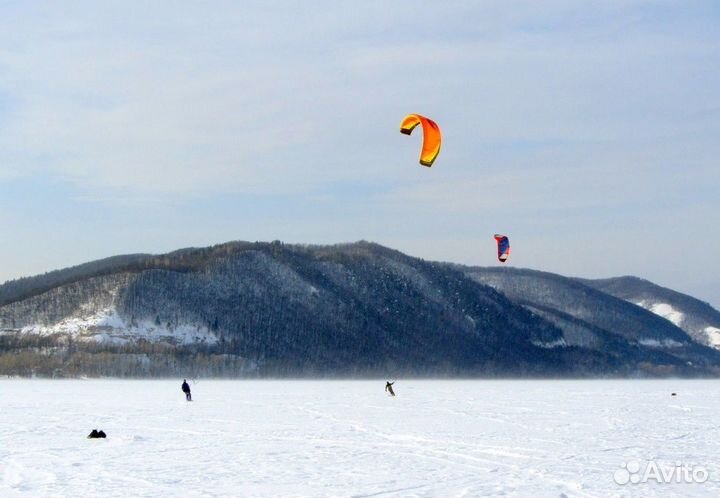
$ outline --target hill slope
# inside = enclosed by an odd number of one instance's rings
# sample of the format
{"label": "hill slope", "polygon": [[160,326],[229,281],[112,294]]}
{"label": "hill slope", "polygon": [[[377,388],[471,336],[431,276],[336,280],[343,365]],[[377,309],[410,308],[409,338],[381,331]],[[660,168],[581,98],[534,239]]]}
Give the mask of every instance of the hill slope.
{"label": "hill slope", "polygon": [[581,283],[640,306],[670,321],[685,331],[699,343],[708,345],[720,349],[720,312],[707,303],[687,295],[655,284],[646,280],[630,276],[621,277],[595,280],[577,279]]}
{"label": "hill slope", "polygon": [[640,307],[587,285],[580,280],[540,271],[504,267],[484,268],[466,268],[466,273],[478,282],[491,286],[516,303],[547,319],[562,330],[565,343],[601,351],[615,351],[619,349],[626,352],[638,348],[655,357],[652,362],[663,362],[668,355],[695,364],[712,364],[717,361],[718,353],[701,346],[683,330],[672,323]]}
{"label": "hill slope", "polygon": [[273,243],[234,242],[206,248],[186,249],[163,255],[134,255],[114,258],[0,285],[0,373],[56,375],[169,375],[190,370],[205,375],[577,375],[627,375],[641,372],[687,374],[712,372],[720,363],[713,351],[695,344],[682,330],[640,308],[575,282],[574,296],[590,291],[588,308],[600,301],[615,303],[604,320],[587,320],[554,302],[522,299],[506,285],[488,287],[475,269],[425,261],[367,242],[329,246],[304,246]]}

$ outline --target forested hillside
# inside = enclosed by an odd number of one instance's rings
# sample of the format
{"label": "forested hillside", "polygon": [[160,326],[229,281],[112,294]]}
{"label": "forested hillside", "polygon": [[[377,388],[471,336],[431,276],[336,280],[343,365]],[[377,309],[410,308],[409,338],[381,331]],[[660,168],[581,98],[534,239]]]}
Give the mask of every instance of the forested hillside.
{"label": "forested hillside", "polygon": [[[719,364],[717,352],[696,344],[683,331],[647,311],[578,283],[558,298],[536,299],[546,293],[540,281],[499,281],[492,272],[417,259],[375,244],[364,242],[326,246],[235,242],[207,248],[182,250],[160,256],[136,255],[114,258],[0,285],[0,373],[26,375],[110,375],[127,376],[183,374],[236,376],[305,375],[396,376],[400,375],[525,376],[689,374],[713,373]],[[596,310],[592,320],[581,310]]]}

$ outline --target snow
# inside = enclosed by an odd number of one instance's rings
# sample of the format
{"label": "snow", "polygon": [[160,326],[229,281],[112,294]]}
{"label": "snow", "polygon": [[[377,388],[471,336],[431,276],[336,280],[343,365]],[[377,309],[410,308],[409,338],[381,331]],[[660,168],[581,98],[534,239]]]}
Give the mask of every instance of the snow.
{"label": "snow", "polygon": [[644,346],[652,347],[665,348],[673,348],[682,347],[684,344],[680,342],[670,339],[659,340],[655,339],[641,339],[637,342]]}
{"label": "snow", "polygon": [[[716,461],[720,448],[720,385],[715,381],[692,380],[560,381],[452,381],[396,380],[397,399],[383,394],[384,381],[191,381],[194,401],[188,404],[180,390],[181,379],[166,381],[76,380],[68,381],[0,379],[0,495],[4,498],[31,497],[213,497],[466,497],[489,496],[522,497],[706,497],[720,494],[720,469]],[[668,468],[679,464],[704,467],[709,473],[708,482],[617,484],[613,478],[622,466],[636,461]],[[107,440],[89,440],[84,437],[95,427],[109,434]]]}
{"label": "snow", "polygon": [[667,303],[653,303],[649,301],[642,301],[635,303],[635,304],[644,308],[670,321],[675,325],[679,327],[684,319],[684,315],[681,311],[677,310]]}
{"label": "snow", "polygon": [[[158,342],[162,341],[174,344],[206,343],[211,344],[217,342],[217,337],[205,327],[183,324],[176,327],[169,327],[164,324],[158,325],[148,320],[141,320],[136,323],[130,324],[120,317],[113,307],[92,311],[88,311],[78,316],[67,317],[52,325],[35,325],[23,327],[19,332],[23,334],[56,335],[67,335],[82,341],[93,341],[101,343],[122,344],[144,340],[151,342]],[[11,330],[6,330],[1,333],[16,333]]]}
{"label": "snow", "polygon": [[567,347],[567,344],[564,338],[560,338],[553,341],[546,342],[538,341],[532,341],[533,345],[546,349],[552,349],[560,347]]}
{"label": "snow", "polygon": [[712,347],[720,348],[720,328],[715,327],[711,326],[707,326],[704,330],[708,337],[709,343]]}

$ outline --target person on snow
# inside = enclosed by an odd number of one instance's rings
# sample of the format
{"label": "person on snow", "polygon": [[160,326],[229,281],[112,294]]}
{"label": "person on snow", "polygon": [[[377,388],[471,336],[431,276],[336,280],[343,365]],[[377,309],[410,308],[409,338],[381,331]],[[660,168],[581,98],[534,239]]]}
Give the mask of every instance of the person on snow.
{"label": "person on snow", "polygon": [[102,430],[98,431],[97,429],[93,429],[91,433],[86,437],[89,438],[107,438],[106,434]]}
{"label": "person on snow", "polygon": [[395,395],[392,386],[394,383],[395,382],[391,383],[388,381],[386,382],[385,391],[390,393],[390,395],[394,397]]}
{"label": "person on snow", "polygon": [[190,387],[187,382],[185,378],[181,387],[182,391],[185,393],[187,402],[188,401],[192,401],[191,392]]}

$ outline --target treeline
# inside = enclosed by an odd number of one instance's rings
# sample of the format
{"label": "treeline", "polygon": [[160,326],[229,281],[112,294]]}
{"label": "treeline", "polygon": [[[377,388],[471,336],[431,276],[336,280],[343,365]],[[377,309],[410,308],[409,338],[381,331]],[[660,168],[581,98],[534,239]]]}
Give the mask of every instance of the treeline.
{"label": "treeline", "polygon": [[[570,348],[561,355],[554,351],[542,351],[540,361],[522,360],[510,367],[501,354],[489,357],[470,368],[450,363],[437,363],[431,367],[408,364],[401,366],[394,362],[357,362],[343,366],[326,367],[311,361],[284,360],[276,358],[262,358],[251,360],[243,356],[229,352],[235,347],[231,344],[221,344],[211,347],[172,347],[166,344],[138,343],[130,345],[106,345],[68,340],[60,341],[51,337],[35,337],[13,338],[0,336],[0,375],[8,376],[56,378],[99,377],[134,378],[161,377],[269,378],[278,377],[370,377],[397,376],[470,377],[488,378],[507,377],[567,376],[569,372],[578,377],[598,375],[598,368],[608,366],[593,355],[588,356],[579,348]],[[633,371],[619,364],[606,375],[628,375]],[[670,366],[672,372],[679,373]]]}
{"label": "treeline", "polygon": [[122,378],[179,376],[194,377],[255,377],[259,375],[258,364],[241,356],[219,352],[216,348],[190,347],[174,347],[170,345],[145,342],[125,345],[106,345],[89,342],[74,341],[67,338],[32,336],[20,337],[0,336],[0,375],[28,377],[71,378],[82,376],[95,377],[118,377]]}
{"label": "treeline", "polygon": [[521,360],[510,368],[502,357],[489,358],[470,369],[448,363],[429,368],[419,365],[400,367],[392,363],[382,365],[357,363],[343,368],[328,369],[313,363],[286,362],[276,359],[251,360],[239,355],[221,352],[213,347],[200,352],[192,348],[170,348],[165,345],[141,344],[120,347],[87,343],[70,344],[59,346],[46,338],[39,341],[33,338],[20,341],[15,340],[12,345],[0,337],[0,375],[7,376],[57,378],[98,377],[132,378],[173,377],[196,378],[248,378],[307,377],[312,378],[335,377],[408,377],[485,378],[588,377],[653,377],[715,375],[720,374],[720,369],[702,372],[685,365],[642,361],[628,363],[617,361],[610,368],[606,360],[577,347],[564,348],[563,352],[547,350],[541,354],[545,357],[536,361]]}

